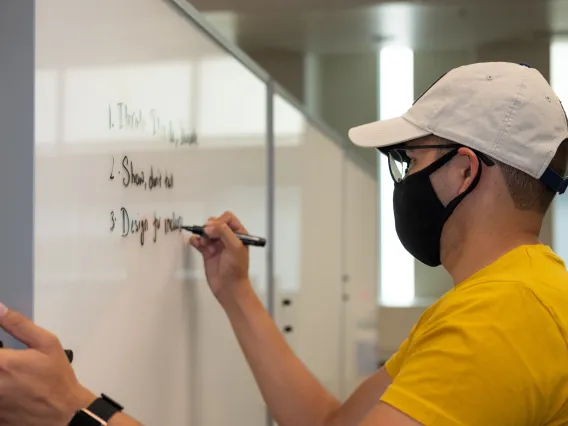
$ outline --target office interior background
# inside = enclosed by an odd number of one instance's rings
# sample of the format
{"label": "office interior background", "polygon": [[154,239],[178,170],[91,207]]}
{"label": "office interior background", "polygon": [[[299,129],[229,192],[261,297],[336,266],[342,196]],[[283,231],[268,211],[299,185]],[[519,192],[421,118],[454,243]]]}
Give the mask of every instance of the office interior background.
{"label": "office interior background", "polygon": [[[147,424],[225,425],[229,424],[265,425],[266,410],[224,315],[208,289],[198,257],[178,259],[179,247],[162,235],[155,246],[148,240],[143,250],[131,236],[123,246],[108,229],[110,210],[124,204],[129,211],[159,208],[162,215],[178,214],[198,221],[231,208],[252,232],[269,237],[269,250],[251,250],[251,282],[294,350],[332,394],[343,399],[397,349],[424,309],[453,286],[443,268],[431,269],[410,258],[397,239],[392,211],[392,182],[384,159],[373,150],[357,149],[346,140],[349,127],[402,114],[440,75],[457,66],[480,61],[526,62],[541,71],[568,106],[568,0],[429,0],[401,2],[362,0],[78,0],[10,0],[0,3],[0,55],[7,70],[0,81],[0,124],[6,143],[0,143],[1,173],[0,198],[11,200],[3,208],[0,245],[6,246],[0,261],[3,277],[1,300],[56,333],[76,354],[75,368],[86,385],[111,393]],[[137,129],[121,134],[107,127],[107,114],[116,120],[117,108],[112,102],[126,102],[142,112],[154,108],[197,135],[195,147],[191,132],[179,137],[190,146],[174,150]],[[151,196],[113,186],[109,188],[110,155],[126,152],[144,167],[166,165],[175,175],[175,191]],[[542,230],[542,239],[568,260],[568,197],[557,198]],[[159,409],[148,382],[164,386]]]}

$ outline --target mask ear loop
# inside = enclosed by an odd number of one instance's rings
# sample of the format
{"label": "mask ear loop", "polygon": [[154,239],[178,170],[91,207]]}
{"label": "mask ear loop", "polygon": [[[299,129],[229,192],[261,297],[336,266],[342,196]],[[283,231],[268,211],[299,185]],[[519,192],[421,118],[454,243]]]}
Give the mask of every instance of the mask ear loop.
{"label": "mask ear loop", "polygon": [[445,210],[444,220],[443,223],[445,222],[457,207],[462,200],[476,188],[479,183],[481,176],[483,167],[482,166],[483,162],[477,153],[476,154],[480,166],[477,174],[470,186],[461,194],[451,201],[447,206]]}

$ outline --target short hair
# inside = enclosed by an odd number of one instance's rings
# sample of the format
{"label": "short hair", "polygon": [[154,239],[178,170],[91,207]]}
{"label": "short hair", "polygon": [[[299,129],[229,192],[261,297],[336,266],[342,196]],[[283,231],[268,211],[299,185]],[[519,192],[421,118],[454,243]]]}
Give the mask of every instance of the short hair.
{"label": "short hair", "polygon": [[[495,161],[500,168],[510,194],[516,208],[525,211],[533,211],[544,215],[550,206],[556,194],[553,190],[548,187],[540,180],[535,178],[520,170],[499,161]],[[566,176],[568,168],[568,139],[565,139],[560,145],[549,166],[554,171],[563,177]]]}
{"label": "short hair", "polygon": [[[522,171],[492,158],[499,167],[505,180],[510,195],[517,209],[525,211],[533,211],[544,215],[550,206],[556,194],[556,193],[544,184],[540,179],[536,179]],[[554,171],[563,177],[567,177],[568,167],[568,139],[565,139],[560,145],[549,166]],[[444,145],[456,142],[440,137],[435,138]],[[440,157],[451,150],[442,150],[439,154]]]}

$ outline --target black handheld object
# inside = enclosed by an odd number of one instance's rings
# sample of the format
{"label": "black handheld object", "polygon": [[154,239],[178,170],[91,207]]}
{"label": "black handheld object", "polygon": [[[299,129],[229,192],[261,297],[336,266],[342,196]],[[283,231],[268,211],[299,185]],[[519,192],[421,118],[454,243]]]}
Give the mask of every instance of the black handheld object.
{"label": "black handheld object", "polygon": [[[234,233],[240,240],[244,245],[263,247],[266,245],[266,239],[259,237],[238,233]],[[181,228],[185,230],[204,237],[208,237],[205,231],[203,226],[182,226]]]}

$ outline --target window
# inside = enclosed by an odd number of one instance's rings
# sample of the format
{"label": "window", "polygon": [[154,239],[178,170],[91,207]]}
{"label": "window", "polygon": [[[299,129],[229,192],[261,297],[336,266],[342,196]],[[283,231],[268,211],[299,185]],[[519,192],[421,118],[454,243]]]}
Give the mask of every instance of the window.
{"label": "window", "polygon": [[[568,39],[558,39],[551,42],[550,59],[550,76],[551,84],[566,109],[568,109],[568,60]],[[568,215],[568,199],[567,194],[556,197],[552,210],[553,247],[557,254],[568,261],[568,223],[565,219]]]}
{"label": "window", "polygon": [[[380,252],[379,273],[380,280],[379,305],[408,305],[412,303],[415,294],[414,285],[414,259],[403,247],[399,240],[395,229],[392,198],[394,184],[390,175],[386,158],[379,154],[380,158],[379,165],[379,203],[380,220],[379,229]],[[380,119],[392,118],[403,114],[411,105],[414,99],[414,53],[412,48],[392,46],[381,48],[379,56],[379,103]]]}

